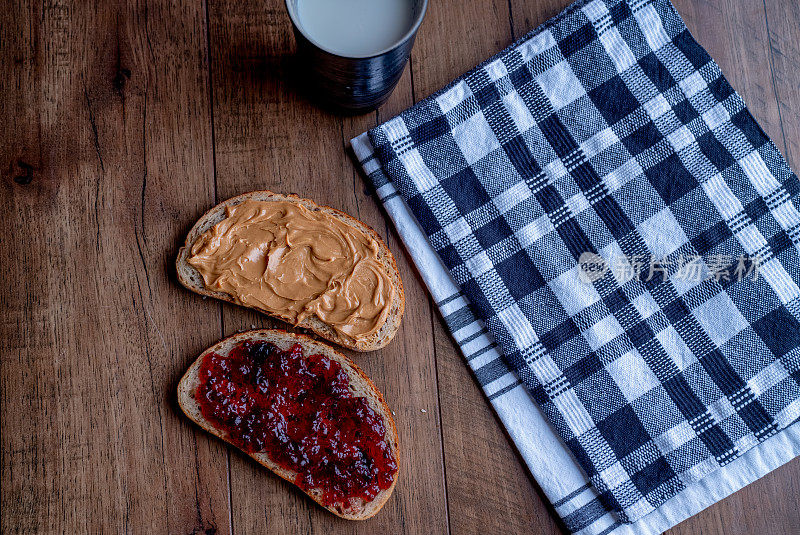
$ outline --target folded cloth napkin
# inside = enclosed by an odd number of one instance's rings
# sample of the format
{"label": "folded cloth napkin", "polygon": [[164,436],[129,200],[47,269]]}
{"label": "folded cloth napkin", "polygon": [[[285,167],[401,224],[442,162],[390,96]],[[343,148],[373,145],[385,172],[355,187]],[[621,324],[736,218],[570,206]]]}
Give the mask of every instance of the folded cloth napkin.
{"label": "folded cloth napkin", "polygon": [[570,531],[582,533],[659,533],[800,454],[800,183],[709,56],[695,41],[668,0],[583,0],[432,96],[384,124],[352,140],[353,148],[423,275],[453,335],[530,468]]}

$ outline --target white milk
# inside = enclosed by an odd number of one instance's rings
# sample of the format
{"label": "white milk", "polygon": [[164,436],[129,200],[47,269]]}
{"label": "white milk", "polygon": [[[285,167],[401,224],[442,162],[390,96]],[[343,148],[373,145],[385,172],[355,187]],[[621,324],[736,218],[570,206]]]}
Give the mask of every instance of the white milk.
{"label": "white milk", "polygon": [[396,43],[410,30],[413,23],[413,0],[298,0],[297,9],[297,17],[304,33],[319,45],[339,55],[351,57],[364,57],[374,55]]}

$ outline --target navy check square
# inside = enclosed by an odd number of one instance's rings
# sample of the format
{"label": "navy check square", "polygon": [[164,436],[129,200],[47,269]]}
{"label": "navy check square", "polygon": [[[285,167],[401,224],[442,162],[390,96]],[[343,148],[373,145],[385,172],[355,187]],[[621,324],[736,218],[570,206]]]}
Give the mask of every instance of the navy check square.
{"label": "navy check square", "polygon": [[[800,183],[709,56],[695,41],[668,0],[583,0],[436,94],[368,133],[381,169],[407,203],[441,259],[504,354],[505,361],[531,393],[589,477],[604,503],[625,523],[639,519],[676,494],[800,418]],[[717,257],[760,259],[758,276],[738,280],[716,275]],[[611,268],[590,281],[581,280],[581,257],[589,252],[609,265],[622,257],[633,276],[627,278]],[[699,278],[689,280],[673,267],[686,257],[698,258]],[[664,275],[653,279],[633,258],[650,259],[649,268]]]}

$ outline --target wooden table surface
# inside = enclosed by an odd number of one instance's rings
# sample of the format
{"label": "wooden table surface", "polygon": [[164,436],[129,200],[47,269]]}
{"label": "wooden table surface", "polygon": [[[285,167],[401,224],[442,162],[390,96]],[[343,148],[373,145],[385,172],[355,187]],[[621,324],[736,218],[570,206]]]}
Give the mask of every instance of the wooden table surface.
{"label": "wooden table surface", "polygon": [[[282,0],[249,0],[5,1],[0,9],[0,82],[2,226],[0,232],[2,387],[2,532],[265,533],[383,534],[559,533],[561,529],[455,348],[408,258],[346,151],[351,137],[403,110],[560,11],[568,0],[432,0],[404,76],[388,103],[376,112],[348,119],[323,112],[300,95],[290,77],[294,41]],[[355,357],[387,397],[395,412],[402,446],[401,477],[394,495],[377,518],[353,524],[328,514],[288,484],[190,423],[177,409],[175,383],[200,351],[224,336],[246,328],[279,324],[255,313],[189,293],[176,282],[173,263],[178,246],[197,217],[217,202],[244,191],[262,188],[299,193],[352,214],[377,229],[395,253],[405,283],[407,304],[402,329],[387,349]],[[677,8],[794,168],[800,169],[800,4],[795,0],[675,0]],[[794,461],[673,529],[672,534],[776,534],[800,531],[800,460]]]}

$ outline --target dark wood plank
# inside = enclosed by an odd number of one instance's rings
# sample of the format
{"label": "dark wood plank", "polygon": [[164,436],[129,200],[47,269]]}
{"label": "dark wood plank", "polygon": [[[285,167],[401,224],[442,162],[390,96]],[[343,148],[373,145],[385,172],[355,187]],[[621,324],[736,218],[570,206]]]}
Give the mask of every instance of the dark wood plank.
{"label": "dark wood plank", "polygon": [[769,60],[772,73],[772,81],[778,105],[778,114],[781,126],[781,136],[772,137],[796,173],[800,168],[800,96],[800,3],[792,0],[762,0],[766,15],[766,27],[768,32]]}
{"label": "dark wood plank", "polygon": [[484,60],[511,44],[512,40],[508,0],[496,0],[461,2],[454,0],[430,1],[424,22],[418,34],[412,55],[412,65],[415,102],[423,99]]}
{"label": "dark wood plank", "polygon": [[195,430],[180,416],[175,401],[175,383],[194,356],[218,336],[219,311],[200,306],[174,283],[172,261],[187,224],[212,200],[211,138],[203,9],[197,2],[151,2],[147,5],[53,1],[41,3],[6,3],[1,12],[3,137],[0,186],[4,203],[2,228],[0,351],[2,356],[2,532],[35,533],[123,531],[138,532],[183,532],[216,528],[227,532],[228,504],[224,449],[218,444],[196,439]]}
{"label": "dark wood plank", "polygon": [[536,28],[558,14],[571,3],[569,0],[539,0],[535,2],[523,0],[510,0],[510,6],[512,30],[515,39],[519,39],[528,32]]}
{"label": "dark wood plank", "polygon": [[[376,383],[395,412],[402,450],[400,479],[393,497],[375,518],[360,524],[337,519],[311,502],[306,496],[237,452],[230,453],[234,532],[303,533],[443,533],[448,531],[433,347],[428,299],[386,223],[375,201],[370,195],[347,152],[349,137],[375,125],[376,113],[356,118],[344,118],[327,113],[307,101],[288,80],[294,42],[283,2],[276,0],[268,2],[223,0],[209,3],[215,133],[217,192],[219,200],[256,188],[297,193],[350,213],[377,229],[394,252],[405,284],[406,311],[402,326],[395,340],[385,349],[365,355],[348,352]],[[227,304],[224,308],[224,327],[227,334],[256,325],[287,326]],[[407,73],[387,109],[399,110],[410,105],[410,77]]]}

